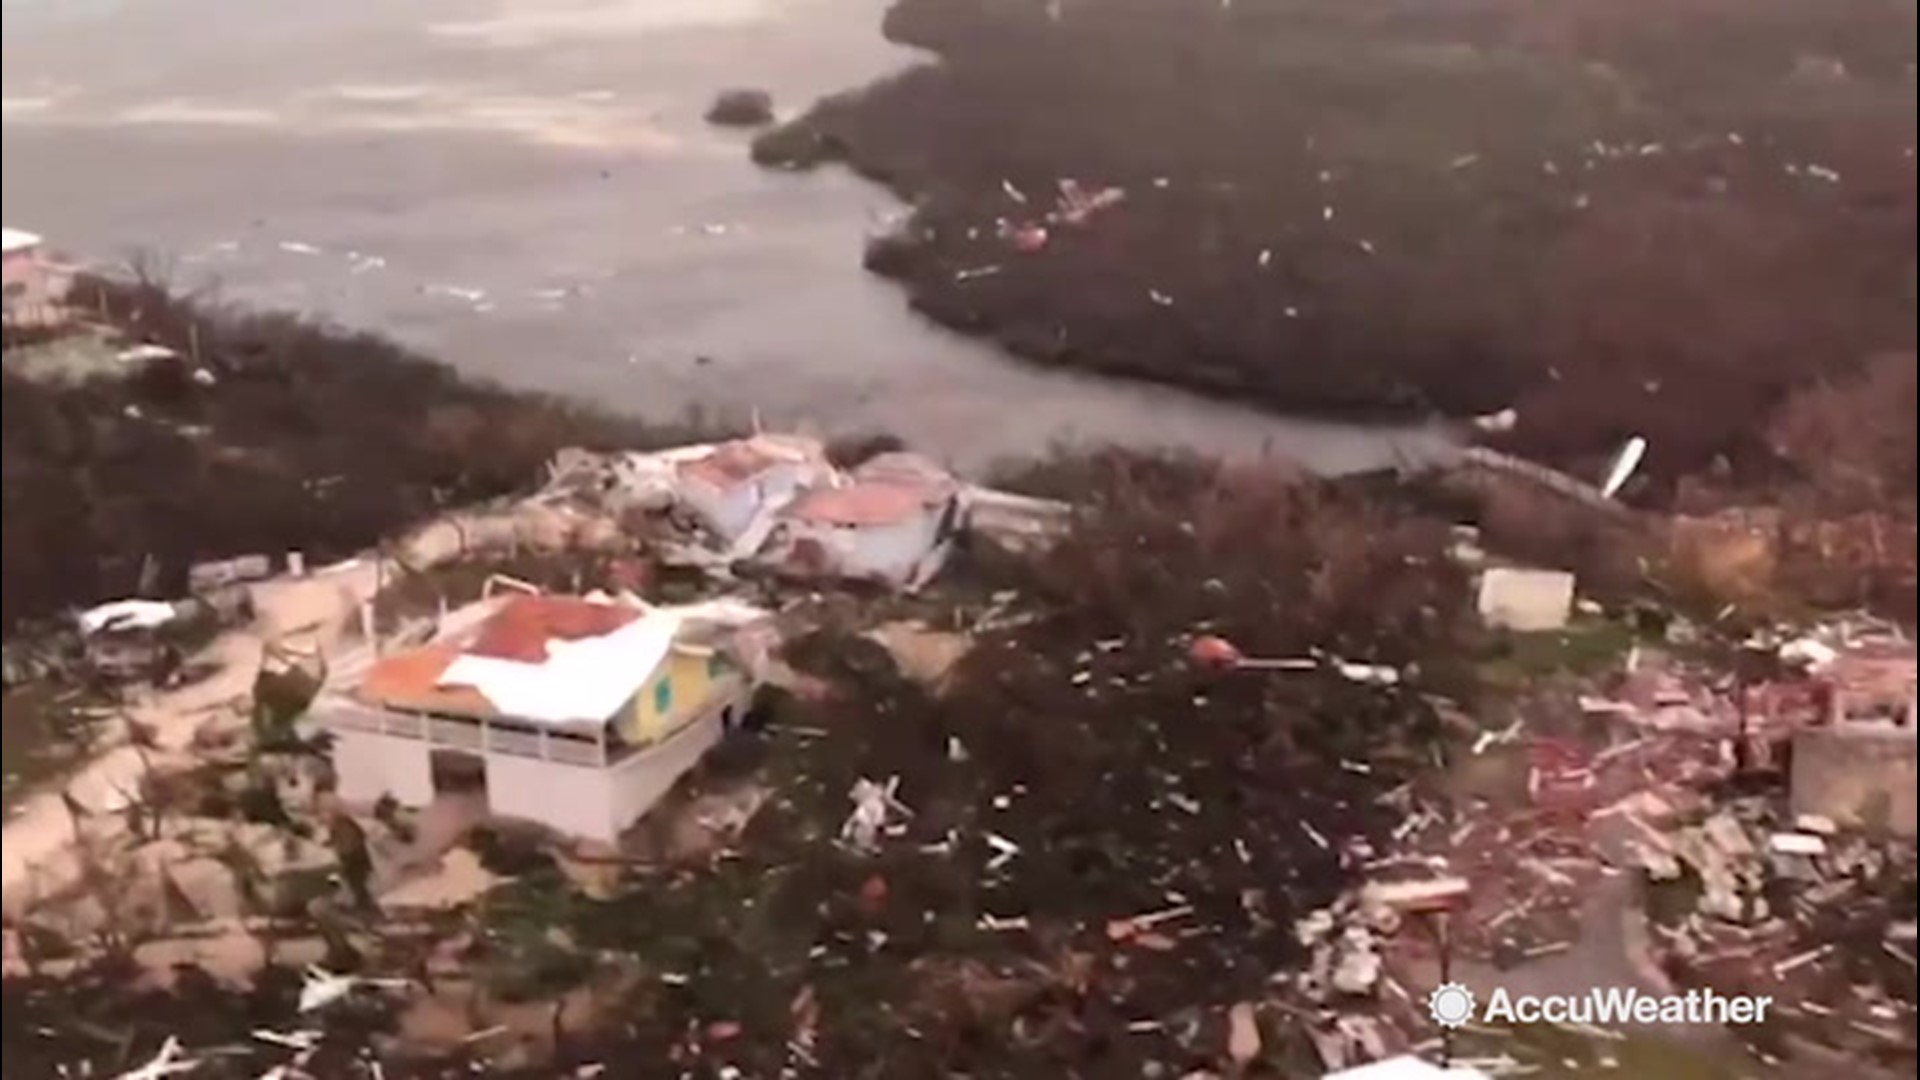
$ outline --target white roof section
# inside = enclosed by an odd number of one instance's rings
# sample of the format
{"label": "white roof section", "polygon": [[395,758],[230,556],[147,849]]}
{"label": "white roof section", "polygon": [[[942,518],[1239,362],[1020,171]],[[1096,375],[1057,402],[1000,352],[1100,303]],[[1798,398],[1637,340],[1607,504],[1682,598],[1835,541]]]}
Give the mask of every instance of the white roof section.
{"label": "white roof section", "polygon": [[483,696],[502,714],[530,721],[555,724],[602,722],[620,708],[652,675],[669,653],[682,620],[672,612],[655,612],[602,636],[569,641],[549,640],[546,659],[538,664],[461,653],[439,676],[436,686],[468,686]]}
{"label": "white roof section", "polygon": [[8,227],[0,230],[0,253],[11,254],[33,248],[41,244],[43,238],[36,234],[22,230]]}
{"label": "white roof section", "polygon": [[78,622],[82,633],[89,636],[108,630],[122,630],[151,629],[173,621],[179,614],[174,605],[166,602],[138,599],[127,599],[101,604],[78,614]]}
{"label": "white roof section", "polygon": [[435,682],[439,687],[469,687],[487,699],[502,715],[526,721],[557,725],[604,722],[647,682],[671,652],[682,629],[690,622],[736,628],[768,617],[765,610],[735,598],[719,598],[682,606],[653,608],[640,618],[599,637],[546,641],[546,660],[534,663],[463,653],[451,661]]}
{"label": "white roof section", "polygon": [[1481,1070],[1462,1065],[1445,1068],[1412,1055],[1404,1055],[1325,1075],[1324,1080],[1490,1080]]}

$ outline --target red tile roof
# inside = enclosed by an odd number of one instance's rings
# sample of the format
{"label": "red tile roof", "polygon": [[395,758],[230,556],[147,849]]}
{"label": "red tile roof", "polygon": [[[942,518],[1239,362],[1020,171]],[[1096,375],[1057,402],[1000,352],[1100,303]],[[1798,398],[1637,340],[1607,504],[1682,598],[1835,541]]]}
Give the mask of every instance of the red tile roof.
{"label": "red tile roof", "polygon": [[837,488],[822,488],[809,491],[789,505],[786,513],[794,519],[824,524],[856,526],[892,524],[924,513],[928,506],[940,501],[940,496],[924,487],[868,482]]}
{"label": "red tile roof", "polygon": [[385,657],[374,664],[363,678],[356,695],[365,701],[390,707],[475,717],[493,716],[497,712],[485,697],[470,687],[437,685],[447,668],[462,654],[533,663],[545,661],[549,641],[567,641],[603,636],[635,621],[644,613],[628,606],[560,596],[526,595],[511,598],[480,626],[473,640],[464,644],[438,642]]}
{"label": "red tile roof", "polygon": [[384,657],[370,668],[357,689],[356,696],[369,703],[396,708],[479,718],[496,715],[492,705],[474,689],[462,686],[437,686],[438,679],[461,652],[456,645],[436,643]]}
{"label": "red tile roof", "polygon": [[538,664],[546,659],[549,641],[569,641],[603,636],[637,620],[643,612],[630,606],[562,596],[526,595],[513,597],[481,626],[476,637],[463,651],[468,654]]}

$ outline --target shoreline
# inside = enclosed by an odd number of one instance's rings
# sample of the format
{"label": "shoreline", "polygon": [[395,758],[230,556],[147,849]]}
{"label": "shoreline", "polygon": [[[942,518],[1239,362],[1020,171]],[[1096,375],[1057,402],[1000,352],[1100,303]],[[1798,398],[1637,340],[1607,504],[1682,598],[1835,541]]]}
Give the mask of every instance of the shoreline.
{"label": "shoreline", "polygon": [[[890,39],[934,51],[937,60],[833,98],[754,144],[761,164],[800,170],[836,162],[893,190],[917,212],[869,253],[869,267],[901,286],[914,309],[949,327],[994,341],[1035,363],[1174,384],[1296,412],[1472,416],[1514,407],[1520,422],[1501,447],[1571,471],[1593,470],[1630,433],[1653,443],[1648,474],[1665,487],[1720,460],[1741,478],[1764,478],[1777,464],[1749,422],[1821,378],[1849,378],[1872,352],[1913,348],[1912,320],[1897,282],[1911,279],[1913,206],[1911,63],[1901,72],[1864,13],[1773,11],[1729,84],[1709,100],[1674,80],[1677,55],[1549,51],[1525,43],[1538,28],[1519,7],[1489,10],[1483,25],[1444,13],[1406,24],[1252,4],[1200,9],[1141,0],[1105,6],[997,7],[970,0],[899,0],[885,19]],[[1851,96],[1816,94],[1792,59],[1808,34],[1831,36]],[[1088,192],[1111,186],[1120,201],[1073,223],[1051,213],[1057,181],[1071,176]],[[1700,30],[1679,10],[1621,32],[1629,42]],[[1390,111],[1385,93],[1400,79],[1428,91],[1418,110]],[[1636,234],[1685,236],[1689,260],[1668,259]],[[1774,102],[1785,96],[1850,133],[1844,142],[1805,115],[1787,117]]]}
{"label": "shoreline", "polygon": [[[278,32],[286,17],[222,0],[195,0],[263,43],[251,84],[201,41],[130,50],[111,16],[53,37],[10,40],[7,193],[8,220],[93,256],[143,250],[176,265],[179,285],[212,283],[231,299],[269,310],[318,310],[350,326],[377,330],[474,376],[661,418],[716,407],[728,420],[849,432],[913,429],[923,450],[974,473],[1003,457],[1045,453],[1054,441],[1191,448],[1250,459],[1269,451],[1331,471],[1371,469],[1446,448],[1432,430],[1363,431],[1071,372],[1041,370],[929,323],[858,266],[862,234],[900,209],[891,194],[838,169],[803,178],[756,168],[747,158],[747,133],[712,129],[700,119],[717,88],[745,79],[766,86],[783,115],[849,83],[881,77],[918,58],[881,38],[875,0],[780,0],[746,23],[660,29],[629,0],[593,0],[579,22],[519,5],[498,13],[482,0],[439,0],[402,12],[365,0],[311,14],[327,31],[293,49]],[[125,74],[88,93],[93,65],[105,55]],[[163,37],[151,10],[125,14],[140,29]],[[492,31],[450,36],[435,30],[446,21]],[[122,171],[144,177],[137,190],[113,181]]]}

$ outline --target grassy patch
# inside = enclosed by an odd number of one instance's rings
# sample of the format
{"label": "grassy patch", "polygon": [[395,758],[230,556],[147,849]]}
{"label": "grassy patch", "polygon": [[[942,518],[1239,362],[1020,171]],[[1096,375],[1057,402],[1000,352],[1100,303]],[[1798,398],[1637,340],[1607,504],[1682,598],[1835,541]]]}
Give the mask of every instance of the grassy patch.
{"label": "grassy patch", "polygon": [[1492,641],[1479,672],[1490,686],[1517,690],[1554,676],[1584,676],[1596,674],[1618,666],[1637,640],[1636,630],[1626,622],[1603,618],[1576,617],[1564,630],[1506,634]]}

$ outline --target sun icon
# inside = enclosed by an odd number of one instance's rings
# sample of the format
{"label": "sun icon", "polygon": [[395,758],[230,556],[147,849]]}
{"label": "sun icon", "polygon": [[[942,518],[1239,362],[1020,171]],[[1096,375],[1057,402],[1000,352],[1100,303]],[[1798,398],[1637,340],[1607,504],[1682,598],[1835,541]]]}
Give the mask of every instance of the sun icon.
{"label": "sun icon", "polygon": [[1446,1028],[1458,1028],[1467,1023],[1473,1016],[1476,1004],[1474,992],[1466,986],[1454,981],[1438,985],[1428,996],[1428,1006],[1431,1017],[1437,1023]]}

